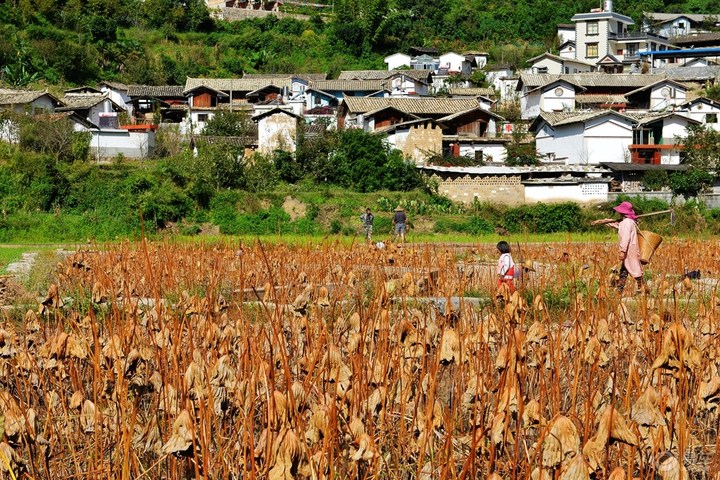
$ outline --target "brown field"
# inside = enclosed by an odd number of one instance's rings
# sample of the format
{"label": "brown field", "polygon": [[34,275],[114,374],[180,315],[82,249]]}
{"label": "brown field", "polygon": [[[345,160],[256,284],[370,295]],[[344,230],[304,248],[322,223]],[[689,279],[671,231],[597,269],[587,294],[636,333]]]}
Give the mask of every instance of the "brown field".
{"label": "brown field", "polygon": [[[1,408],[0,478],[72,479],[325,479],[455,479],[715,478],[720,467],[718,406],[720,402],[720,306],[714,278],[720,271],[720,249],[716,242],[666,240],[647,269],[649,294],[621,296],[609,286],[617,254],[615,245],[594,243],[513,245],[513,256],[531,266],[518,295],[498,297],[494,280],[495,246],[409,245],[402,249],[324,244],[310,246],[217,244],[209,246],[141,243],[78,252],[58,266],[51,289],[42,303],[6,310],[0,332]],[[701,279],[682,279],[685,270],[700,270]]]}

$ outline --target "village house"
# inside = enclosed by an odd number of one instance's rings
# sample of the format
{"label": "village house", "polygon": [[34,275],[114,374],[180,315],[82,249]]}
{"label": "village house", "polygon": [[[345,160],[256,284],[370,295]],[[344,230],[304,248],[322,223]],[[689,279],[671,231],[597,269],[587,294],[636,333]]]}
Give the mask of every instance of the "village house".
{"label": "village house", "polygon": [[479,162],[492,161],[499,162],[504,161],[506,154],[505,145],[508,140],[499,135],[499,123],[503,121],[501,117],[480,106],[477,100],[470,98],[361,98],[347,97],[341,104],[338,110],[338,128],[361,128],[367,131],[387,134],[390,145],[395,145],[418,163],[423,163],[428,156],[462,156],[474,159]]}
{"label": "village house", "polygon": [[56,108],[55,111],[60,112],[73,112],[100,128],[118,128],[119,124],[118,113],[125,111],[124,107],[114,102],[109,95],[91,87],[81,87],[73,89],[66,90],[64,95],[60,100],[62,106]]}
{"label": "village house", "polygon": [[170,123],[178,123],[184,120],[187,113],[187,98],[183,93],[184,87],[180,85],[164,85],[160,86],[138,85],[129,85],[127,92],[129,98],[130,110],[131,110],[136,122],[142,124],[155,122],[155,114],[160,114],[161,122]]}
{"label": "village house", "polygon": [[362,70],[360,71],[342,71],[338,77],[338,80],[382,80],[386,81],[385,87],[390,91],[391,95],[419,95],[423,96],[429,94],[429,87],[433,82],[433,72],[426,70],[394,70],[390,71],[380,70]]}
{"label": "village house", "polygon": [[[623,96],[640,88],[655,84],[666,79],[666,75],[608,74],[597,72],[561,75],[521,73],[516,88],[519,93],[522,119],[532,119],[542,112],[562,111],[566,109],[563,105],[570,111],[572,103],[581,103],[586,107],[593,103],[588,99],[580,101],[580,95],[593,95],[593,102],[602,99],[613,100],[621,102],[610,105],[600,105],[604,108],[627,108],[627,99]],[[560,80],[566,85],[556,92],[553,86]],[[570,89],[570,85],[575,87]]]}
{"label": "village house", "polygon": [[543,113],[534,120],[528,129],[535,134],[536,149],[539,154],[551,161],[569,164],[599,165],[604,162],[619,163],[647,163],[669,165],[678,165],[681,161],[682,145],[676,144],[677,138],[684,136],[688,125],[700,123],[678,112],[629,112],[621,113],[611,110],[577,112]]}
{"label": "village house", "polygon": [[717,15],[702,14],[672,13],[644,12],[642,24],[642,31],[673,39],[679,37],[708,32],[708,27],[716,27],[720,26],[719,20]]}
{"label": "village house", "polygon": [[647,32],[632,32],[627,30],[635,22],[629,17],[612,11],[612,0],[605,0],[602,8],[594,9],[587,13],[579,13],[573,16],[571,20],[575,23],[575,59],[597,65],[599,70],[609,73],[623,73],[637,67],[640,59],[638,55],[642,51],[661,50],[666,50],[674,47],[671,41],[666,37]]}
{"label": "village house", "polygon": [[105,94],[116,104],[122,107],[128,114],[131,118],[133,115],[133,109],[128,92],[129,87],[123,83],[110,81],[103,81],[98,84],[100,92]]}
{"label": "village house", "polygon": [[688,88],[683,84],[673,80],[664,79],[639,88],[625,94],[629,108],[655,111],[659,111],[678,108],[676,107],[685,102]]}
{"label": "village house", "polygon": [[551,54],[546,52],[546,53],[539,55],[528,60],[530,66],[530,73],[547,74],[571,74],[597,71],[596,65],[571,58],[567,58],[560,56]]}
{"label": "village house", "polygon": [[[10,111],[16,114],[21,114],[34,115],[54,112],[56,108],[60,105],[60,101],[45,90],[41,91],[6,89],[0,89],[0,110]],[[18,137],[17,126],[12,119],[4,117],[0,119],[0,141],[15,143],[19,141]]]}
{"label": "village house", "polygon": [[264,154],[271,154],[278,150],[290,152],[295,152],[297,145],[297,140],[298,124],[305,121],[302,117],[287,109],[277,107],[265,111],[252,117],[252,120],[257,123],[258,137],[258,152]]}
{"label": "village house", "polygon": [[389,80],[385,79],[379,80],[328,80],[311,82],[309,87],[306,91],[305,99],[307,109],[326,106],[337,106],[343,98],[358,97],[387,97],[391,95],[390,84]]}
{"label": "village house", "polygon": [[720,103],[703,97],[699,97],[681,104],[678,107],[678,113],[683,114],[713,130],[720,132]]}

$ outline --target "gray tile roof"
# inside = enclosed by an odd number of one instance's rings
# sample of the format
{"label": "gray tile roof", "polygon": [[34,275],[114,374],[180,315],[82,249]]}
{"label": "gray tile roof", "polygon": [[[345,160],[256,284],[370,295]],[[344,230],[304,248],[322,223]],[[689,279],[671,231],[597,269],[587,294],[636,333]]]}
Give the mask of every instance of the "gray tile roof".
{"label": "gray tile roof", "polygon": [[60,100],[64,106],[56,110],[60,111],[89,109],[107,99],[107,95],[103,94],[89,93],[85,94],[75,93],[71,93],[63,96]]}
{"label": "gray tile roof", "polygon": [[245,79],[253,79],[257,80],[274,79],[282,78],[285,79],[298,78],[310,81],[317,80],[327,80],[327,73],[304,73],[282,74],[251,74],[245,73],[242,78]]}
{"label": "gray tile roof", "polygon": [[229,91],[246,92],[253,91],[271,84],[281,87],[291,86],[291,77],[273,78],[264,77],[262,78],[197,78],[187,77],[184,92],[200,86],[206,86],[218,91],[231,92]]}
{"label": "gray tile roof", "polygon": [[690,35],[676,37],[674,40],[674,43],[679,46],[688,45],[694,45],[702,43],[704,44],[707,42],[720,42],[720,32],[711,32],[707,33],[701,33]]}
{"label": "gray tile roof", "polygon": [[128,85],[128,96],[133,97],[154,97],[158,98],[169,97],[183,97],[184,86],[180,85],[164,85],[160,86],[138,85]]}
{"label": "gray tile roof", "polygon": [[675,19],[684,17],[689,19],[695,22],[703,22],[706,18],[717,17],[713,15],[697,14],[673,13],[667,13],[645,12],[644,15],[652,21],[657,22],[663,22],[675,20]]}
{"label": "gray tile roof", "polygon": [[544,112],[539,116],[546,121],[552,126],[557,126],[566,125],[574,123],[583,123],[595,118],[610,114],[625,118],[634,123],[641,124],[650,123],[657,120],[676,115],[680,115],[673,112],[656,112],[634,111],[628,111],[621,113],[610,110],[593,110],[595,111],[577,112]]}
{"label": "gray tile roof", "polygon": [[49,93],[45,91],[16,90],[12,89],[0,89],[0,105],[9,105],[28,104]]}
{"label": "gray tile roof", "polygon": [[656,72],[661,73],[667,76],[667,78],[682,82],[703,82],[707,80],[713,80],[720,76],[720,66],[698,66],[694,67],[669,67],[661,69],[656,69]]}
{"label": "gray tile roof", "polygon": [[588,88],[599,88],[606,87],[635,89],[658,81],[666,77],[660,74],[618,74],[596,73],[560,74],[544,74],[520,73],[520,83],[530,89],[540,87],[557,80],[564,80]]}
{"label": "gray tile roof", "polygon": [[415,115],[440,115],[444,116],[468,110],[480,106],[475,98],[447,98],[425,97],[376,98],[360,97],[345,97],[343,101],[350,113],[364,113],[372,111],[376,111],[384,108],[391,107],[403,112]]}
{"label": "gray tile roof", "polygon": [[448,93],[453,96],[469,96],[476,97],[476,96],[491,97],[489,98],[495,97],[496,94],[494,88],[480,88],[476,87],[468,88],[457,87],[453,87],[448,89]]}
{"label": "gray tile roof", "polygon": [[582,105],[603,104],[617,104],[626,103],[627,100],[624,94],[609,95],[607,94],[576,94],[575,99],[576,104]]}
{"label": "gray tile roof", "polygon": [[325,80],[323,81],[316,81],[310,82],[309,87],[326,92],[337,91],[355,91],[374,92],[385,89],[390,87],[390,80]]}
{"label": "gray tile roof", "polygon": [[427,82],[431,73],[429,70],[408,69],[404,70],[364,70],[342,71],[337,80],[380,80],[387,79],[394,76],[394,75],[401,74],[418,81]]}

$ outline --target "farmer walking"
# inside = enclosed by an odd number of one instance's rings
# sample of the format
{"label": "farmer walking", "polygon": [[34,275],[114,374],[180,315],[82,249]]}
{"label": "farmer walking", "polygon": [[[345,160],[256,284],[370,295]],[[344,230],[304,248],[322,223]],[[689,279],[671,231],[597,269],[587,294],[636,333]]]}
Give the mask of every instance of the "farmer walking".
{"label": "farmer walking", "polygon": [[404,210],[401,206],[397,206],[395,210],[392,220],[395,236],[393,240],[394,242],[399,236],[403,245],[405,241],[406,226],[407,220],[407,216]]}
{"label": "farmer walking", "polygon": [[372,242],[372,236],[374,216],[371,212],[371,208],[367,208],[365,212],[359,217],[362,223],[365,235],[366,242]]}
{"label": "farmer walking", "polygon": [[620,268],[619,277],[616,286],[619,292],[623,292],[628,276],[632,276],[635,280],[637,284],[637,288],[639,292],[644,291],[645,287],[643,276],[643,268],[640,257],[640,250],[638,240],[637,216],[631,203],[626,201],[613,208],[616,212],[622,215],[622,221],[607,223],[609,219],[598,220],[592,223],[597,224],[605,223],[609,226],[618,229],[619,257],[622,263]]}

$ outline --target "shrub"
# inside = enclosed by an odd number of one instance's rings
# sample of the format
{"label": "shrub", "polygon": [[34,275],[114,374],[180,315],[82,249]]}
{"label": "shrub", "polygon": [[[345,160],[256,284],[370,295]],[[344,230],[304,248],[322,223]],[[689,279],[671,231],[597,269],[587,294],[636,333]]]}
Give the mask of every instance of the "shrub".
{"label": "shrub", "polygon": [[540,203],[533,205],[524,205],[510,209],[506,212],[502,221],[504,228],[513,233],[526,232],[541,233],[566,232],[580,231],[583,227],[582,212],[579,206],[574,203],[547,204]]}

